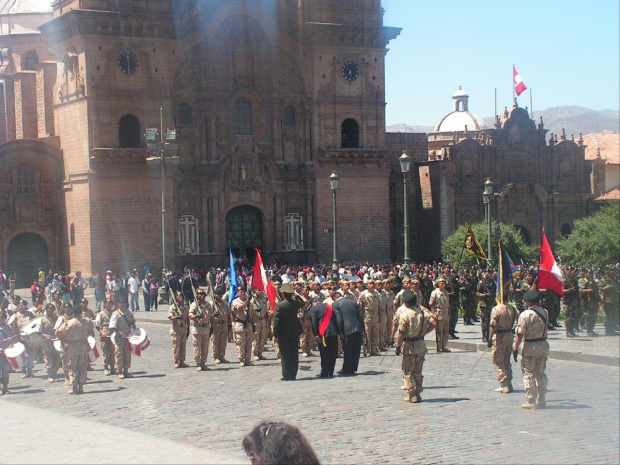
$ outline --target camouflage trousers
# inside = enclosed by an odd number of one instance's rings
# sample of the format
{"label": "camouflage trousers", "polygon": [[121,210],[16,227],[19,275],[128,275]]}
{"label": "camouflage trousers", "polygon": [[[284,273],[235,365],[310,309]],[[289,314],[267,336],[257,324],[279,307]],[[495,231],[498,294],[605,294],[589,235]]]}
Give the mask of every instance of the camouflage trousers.
{"label": "camouflage trousers", "polygon": [[379,326],[379,348],[384,351],[387,340],[387,325],[386,327],[387,314],[384,312],[379,312],[379,318],[378,322]]}
{"label": "camouflage trousers", "polygon": [[194,359],[195,363],[199,366],[203,364],[206,364],[209,351],[209,341],[210,343],[209,331],[201,333],[196,333],[192,334],[193,342]]}
{"label": "camouflage trousers", "polygon": [[56,351],[51,341],[47,341],[43,346],[43,348],[45,359],[45,366],[48,378],[56,378],[59,369],[60,363],[60,352]]}
{"label": "camouflage trousers", "polygon": [[410,398],[417,396],[419,393],[423,392],[423,380],[422,369],[425,358],[425,354],[408,354],[407,348],[405,347],[402,358],[402,367],[403,377],[405,384],[405,388]]}
{"label": "camouflage trousers", "polygon": [[225,355],[227,342],[228,330],[227,324],[220,324],[216,323],[212,337],[213,351],[213,358],[217,360],[225,359]]}
{"label": "camouflage trousers", "polygon": [[497,374],[497,378],[501,385],[501,387],[505,387],[511,384],[512,377],[512,369],[510,359],[512,354],[513,334],[509,332],[507,333],[495,334],[495,339],[492,351],[492,358],[495,368]]}
{"label": "camouflage trousers", "polygon": [[116,365],[118,372],[121,373],[125,370],[128,370],[131,366],[131,360],[132,352],[127,350],[127,343],[126,339],[120,339],[115,346],[114,350]]}
{"label": "camouflage trousers", "polygon": [[114,350],[114,346],[110,337],[101,337],[100,340],[104,369],[108,369],[113,370],[115,365]]}
{"label": "camouflage trousers", "polygon": [[571,332],[579,329],[579,312],[578,305],[572,304],[566,304],[562,303],[562,309],[565,314],[565,324],[567,332]]}
{"label": "camouflage trousers", "polygon": [[310,354],[314,346],[314,335],[312,329],[312,325],[309,319],[310,318],[306,318],[302,321],[303,333],[300,340],[300,345],[303,353]]}
{"label": "camouflage trousers", "polygon": [[379,346],[379,315],[368,315],[364,320],[365,327],[366,331],[365,352],[368,355],[377,355],[377,349]]}
{"label": "camouflage trousers", "polygon": [[[274,348],[275,354],[277,359],[280,359],[280,351],[279,344],[276,339],[277,338],[273,338],[272,343]],[[272,335],[273,333],[273,319],[271,325]]]}
{"label": "camouflage trousers", "polygon": [[174,364],[180,364],[185,363],[186,356],[187,336],[188,338],[185,328],[180,328],[180,331],[175,331],[171,334],[172,350],[173,360]]}
{"label": "camouflage trousers", "polygon": [[74,385],[82,385],[86,383],[87,369],[88,362],[87,361],[87,354],[71,356],[68,359],[69,377],[69,381]]}
{"label": "camouflage trousers", "polygon": [[435,330],[436,334],[436,339],[437,351],[445,349],[447,344],[448,340],[450,325],[450,320],[448,315],[445,311],[442,316],[439,320],[438,318]]}
{"label": "camouflage trousers", "polygon": [[233,338],[236,346],[238,357],[239,362],[247,363],[251,361],[252,355],[252,344],[253,340],[252,329],[249,324],[248,327],[242,331],[233,331]]}
{"label": "camouflage trousers", "polygon": [[253,336],[253,340],[252,351],[255,356],[261,355],[264,350],[265,344],[267,340],[267,325],[264,319],[257,319],[255,323],[256,329]]}
{"label": "camouflage trousers", "polygon": [[525,394],[527,399],[534,402],[539,397],[544,397],[547,391],[547,377],[545,373],[547,357],[538,357],[526,356],[521,358],[521,364],[523,375]]}

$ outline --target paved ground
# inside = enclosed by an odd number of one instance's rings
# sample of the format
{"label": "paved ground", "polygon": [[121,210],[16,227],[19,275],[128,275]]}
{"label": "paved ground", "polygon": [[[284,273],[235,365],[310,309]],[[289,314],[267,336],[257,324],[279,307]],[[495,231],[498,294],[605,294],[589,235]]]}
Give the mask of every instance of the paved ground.
{"label": "paved ground", "polygon": [[[496,381],[489,353],[475,365],[481,353],[458,351],[448,354],[428,353],[424,369],[425,381],[424,402],[416,406],[402,402],[400,359],[392,355],[362,359],[359,376],[352,378],[317,379],[319,357],[302,359],[299,380],[291,383],[280,382],[280,368],[271,352],[266,352],[269,360],[241,369],[235,364],[221,365],[203,373],[190,369],[173,370],[167,325],[141,322],[153,341],[141,358],[134,357],[132,370],[136,378],[123,380],[103,376],[99,359],[84,396],[69,396],[65,385],[46,383],[41,365],[36,365],[36,380],[24,380],[12,375],[12,395],[0,398],[3,430],[2,463],[221,463],[225,462],[248,463],[241,447],[241,440],[254,424],[264,419],[283,420],[297,425],[307,435],[323,463],[612,463],[619,463],[619,367],[557,360],[548,361],[548,410],[526,411],[519,407],[524,400],[519,369],[515,381],[516,394],[495,394]],[[162,319],[163,314],[138,313],[140,319]],[[67,440],[72,433],[80,436],[75,445],[67,446]],[[234,360],[233,346],[229,344],[228,359]]]}

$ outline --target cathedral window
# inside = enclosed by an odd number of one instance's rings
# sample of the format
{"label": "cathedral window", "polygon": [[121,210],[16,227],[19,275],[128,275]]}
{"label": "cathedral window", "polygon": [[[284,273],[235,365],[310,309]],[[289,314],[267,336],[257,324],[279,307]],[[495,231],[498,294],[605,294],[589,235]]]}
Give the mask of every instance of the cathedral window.
{"label": "cathedral window", "polygon": [[353,119],[349,118],[344,120],[341,127],[342,142],[341,147],[344,148],[360,148],[359,137],[359,127],[357,122]]}
{"label": "cathedral window", "polygon": [[33,50],[33,51],[28,52],[25,59],[24,69],[27,70],[33,71],[35,70],[35,66],[39,63],[39,58],[37,52]]}
{"label": "cathedral window", "polygon": [[16,171],[16,181],[17,193],[18,195],[29,194],[35,194],[35,171],[33,167],[27,166],[19,166]]}
{"label": "cathedral window", "polygon": [[141,140],[140,123],[137,117],[128,113],[120,119],[119,126],[119,148],[141,148]]}
{"label": "cathedral window", "polygon": [[562,236],[566,237],[570,235],[572,231],[570,224],[566,223],[564,223],[561,228],[561,232]]}
{"label": "cathedral window", "polygon": [[24,64],[24,69],[30,71],[34,71],[35,66],[39,64],[39,55],[34,50],[30,50],[26,56],[26,60]]}
{"label": "cathedral window", "polygon": [[295,127],[296,125],[296,110],[294,106],[290,105],[289,105],[285,108],[284,113],[283,126],[288,128]]}
{"label": "cathedral window", "polygon": [[179,253],[186,254],[196,254],[200,252],[200,234],[199,221],[194,215],[183,215],[178,221],[178,233]]}
{"label": "cathedral window", "polygon": [[290,213],[285,216],[286,234],[286,243],[285,245],[287,250],[304,250],[304,230],[302,217],[297,213]]}
{"label": "cathedral window", "polygon": [[241,97],[235,101],[233,110],[234,128],[234,135],[252,135],[252,107],[250,102],[248,99]]}
{"label": "cathedral window", "polygon": [[190,126],[192,123],[192,113],[190,105],[187,103],[181,103],[179,107],[179,126]]}

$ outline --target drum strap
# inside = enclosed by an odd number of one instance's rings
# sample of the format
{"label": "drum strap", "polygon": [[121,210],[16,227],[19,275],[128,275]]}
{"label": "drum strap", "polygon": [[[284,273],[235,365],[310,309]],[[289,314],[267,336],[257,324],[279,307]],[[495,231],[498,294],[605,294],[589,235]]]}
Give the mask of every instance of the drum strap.
{"label": "drum strap", "polygon": [[129,332],[131,333],[131,328],[132,326],[123,313],[122,316],[123,318],[127,324],[129,328]]}

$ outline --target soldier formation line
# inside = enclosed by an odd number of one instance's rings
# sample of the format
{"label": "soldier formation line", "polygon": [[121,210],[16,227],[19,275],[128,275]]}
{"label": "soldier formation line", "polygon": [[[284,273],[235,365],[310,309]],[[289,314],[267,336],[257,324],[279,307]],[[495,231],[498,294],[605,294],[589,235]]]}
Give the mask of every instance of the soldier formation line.
{"label": "soldier formation line", "polygon": [[[202,275],[187,268],[180,279],[168,272],[161,287],[170,302],[169,313],[173,368],[186,368],[186,347],[191,332],[196,371],[207,371],[210,346],[215,365],[230,363],[226,358],[226,343],[234,341],[240,368],[265,360],[264,351],[269,339],[282,366],[282,381],[296,380],[300,350],[308,358],[318,349],[321,359],[320,377],[333,378],[337,358],[342,356],[343,364],[338,376],[356,376],[360,356],[373,357],[395,346],[395,356],[401,356],[406,403],[422,402],[423,382],[422,370],[427,350],[424,336],[435,329],[437,353],[449,353],[448,339],[458,339],[456,327],[460,309],[464,326],[481,322],[481,338],[491,349],[499,386],[496,393],[513,393],[511,357],[517,362],[521,344],[521,365],[527,402],[522,407],[535,410],[546,407],[547,380],[545,370],[549,348],[547,333],[560,327],[558,317],[563,314],[567,338],[582,330],[595,337],[594,327],[602,307],[605,316],[605,336],[617,336],[619,293],[617,266],[601,270],[565,268],[563,295],[537,287],[536,269],[523,267],[514,275],[505,304],[499,301],[494,270],[471,267],[457,274],[451,267],[440,264],[412,266],[353,266],[340,268],[337,282],[329,278],[329,266],[270,268],[269,284],[274,290],[252,288],[248,263],[237,263],[236,283],[232,283],[226,269],[213,269]],[[143,329],[137,328],[134,312],[139,310],[139,293],[142,289],[144,310],[157,312],[159,283],[147,271],[141,281],[136,269],[128,274],[94,276],[96,313],[83,294],[89,283],[78,272],[70,279],[61,273],[39,276],[31,286],[33,306],[14,294],[14,286],[10,286],[0,308],[0,365],[3,396],[9,393],[9,372],[22,370],[22,377],[33,377],[34,362],[44,361],[48,382],[57,382],[61,370],[70,394],[83,394],[88,372],[99,355],[95,338],[98,333],[105,376],[130,377],[132,355],[141,355],[151,342]]]}

